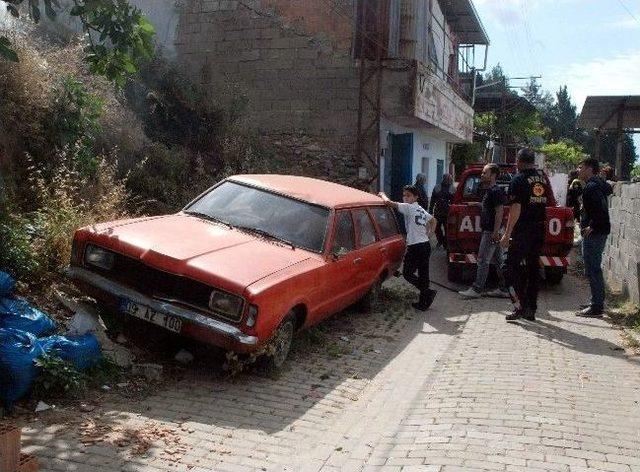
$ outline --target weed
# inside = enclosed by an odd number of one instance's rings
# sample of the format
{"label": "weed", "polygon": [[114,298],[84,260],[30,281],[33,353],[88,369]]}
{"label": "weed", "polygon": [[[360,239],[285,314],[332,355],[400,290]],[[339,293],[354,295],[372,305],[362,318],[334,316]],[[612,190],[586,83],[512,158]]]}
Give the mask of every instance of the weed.
{"label": "weed", "polygon": [[57,356],[49,355],[43,355],[35,361],[41,372],[34,385],[34,394],[39,398],[57,398],[63,396],[79,394],[86,390],[87,385],[86,376],[81,373],[69,362],[64,360]]}

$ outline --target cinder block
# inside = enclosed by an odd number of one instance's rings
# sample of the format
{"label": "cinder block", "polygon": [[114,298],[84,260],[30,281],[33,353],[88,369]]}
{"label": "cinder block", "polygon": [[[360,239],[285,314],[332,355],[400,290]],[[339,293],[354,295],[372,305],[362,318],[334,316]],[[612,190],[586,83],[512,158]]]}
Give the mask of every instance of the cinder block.
{"label": "cinder block", "polygon": [[20,456],[20,449],[21,433],[20,429],[13,425],[8,423],[0,424],[0,472],[15,472],[17,468]]}
{"label": "cinder block", "polygon": [[37,457],[29,454],[21,454],[20,457],[19,463],[17,468],[17,472],[39,472],[39,463]]}

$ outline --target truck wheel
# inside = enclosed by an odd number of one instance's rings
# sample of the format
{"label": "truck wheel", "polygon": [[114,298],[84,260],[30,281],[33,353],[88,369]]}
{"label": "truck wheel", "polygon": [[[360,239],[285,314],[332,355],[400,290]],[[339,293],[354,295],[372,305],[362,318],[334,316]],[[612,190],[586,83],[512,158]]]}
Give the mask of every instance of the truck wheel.
{"label": "truck wheel", "polygon": [[448,280],[452,282],[459,283],[463,283],[464,273],[464,268],[463,264],[452,262],[448,262],[447,270]]}
{"label": "truck wheel", "polygon": [[382,279],[378,279],[370,288],[364,296],[357,304],[357,308],[361,311],[366,312],[370,312],[376,307],[379,302],[382,288]]}
{"label": "truck wheel", "polygon": [[281,324],[271,341],[272,351],[265,356],[263,364],[264,369],[268,372],[277,372],[281,370],[284,365],[290,351],[295,330],[294,316],[291,312]]}
{"label": "truck wheel", "polygon": [[545,267],[545,280],[548,285],[556,285],[560,284],[563,278],[564,274],[564,267]]}

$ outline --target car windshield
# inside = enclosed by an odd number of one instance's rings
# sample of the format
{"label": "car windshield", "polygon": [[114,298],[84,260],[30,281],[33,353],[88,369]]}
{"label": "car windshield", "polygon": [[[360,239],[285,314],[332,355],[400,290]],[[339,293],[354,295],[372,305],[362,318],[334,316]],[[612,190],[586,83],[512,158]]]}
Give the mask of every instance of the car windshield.
{"label": "car windshield", "polygon": [[296,247],[307,249],[316,252],[322,252],[330,213],[328,209],[231,181],[224,181],[184,210],[187,213],[222,222],[267,237],[272,237],[291,244]]}
{"label": "car windshield", "polygon": [[[484,194],[484,190],[481,181],[481,177],[478,173],[477,175],[469,175],[464,183],[463,196],[463,200],[477,201],[481,201]],[[512,173],[503,172],[499,176],[496,183],[506,194],[509,188],[510,183],[513,177]]]}

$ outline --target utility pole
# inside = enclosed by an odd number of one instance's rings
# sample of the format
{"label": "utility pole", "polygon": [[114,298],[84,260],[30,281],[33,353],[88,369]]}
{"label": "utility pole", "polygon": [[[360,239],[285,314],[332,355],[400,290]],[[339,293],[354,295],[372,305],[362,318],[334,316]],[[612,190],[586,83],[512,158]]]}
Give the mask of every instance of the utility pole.
{"label": "utility pole", "polygon": [[[386,36],[384,31],[385,19],[388,15],[389,0],[378,0],[374,2],[369,1],[361,2],[360,23],[357,27],[360,35],[359,47],[357,52],[360,66],[359,77],[359,95],[357,141],[356,148],[359,178],[367,190],[372,190],[375,183],[379,188],[380,148],[381,91],[382,85],[382,60],[386,52],[385,40]],[[368,27],[373,25],[373,31]]]}

